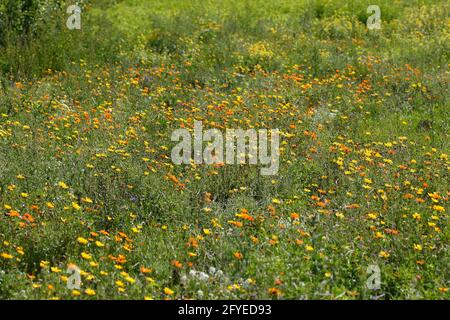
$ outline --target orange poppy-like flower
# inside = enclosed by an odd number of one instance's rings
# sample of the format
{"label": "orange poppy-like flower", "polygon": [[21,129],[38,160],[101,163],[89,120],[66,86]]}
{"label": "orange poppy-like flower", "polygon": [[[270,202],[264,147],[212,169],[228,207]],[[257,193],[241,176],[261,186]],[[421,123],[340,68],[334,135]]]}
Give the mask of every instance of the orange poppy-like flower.
{"label": "orange poppy-like flower", "polygon": [[235,258],[239,260],[243,259],[243,254],[240,252],[236,252],[233,254]]}
{"label": "orange poppy-like flower", "polygon": [[20,215],[17,211],[13,210],[12,210],[8,213],[7,214],[8,216],[13,217],[20,217]]}
{"label": "orange poppy-like flower", "polygon": [[31,223],[34,222],[34,218],[28,213],[25,213],[22,217],[22,219],[26,221]]}
{"label": "orange poppy-like flower", "polygon": [[197,248],[198,246],[198,240],[193,237],[190,237],[187,243],[186,242],[186,247],[192,247]]}
{"label": "orange poppy-like flower", "polygon": [[271,288],[269,288],[268,291],[270,295],[277,296],[281,295],[281,290],[277,288],[273,287]]}
{"label": "orange poppy-like flower", "polygon": [[121,232],[118,232],[118,235],[123,238],[128,238],[128,237],[125,233]]}
{"label": "orange poppy-like flower", "polygon": [[172,260],[171,264],[175,267],[179,269],[180,269],[184,266],[183,265],[180,261],[176,260]]}
{"label": "orange poppy-like flower", "polygon": [[239,228],[243,226],[243,223],[238,221],[230,220],[229,219],[228,223],[233,225]]}
{"label": "orange poppy-like flower", "polygon": [[145,266],[141,266],[140,271],[140,272],[145,274],[148,273],[152,272],[152,269],[144,267]]}
{"label": "orange poppy-like flower", "polygon": [[116,261],[121,264],[123,264],[127,262],[126,257],[124,255],[120,255],[118,256]]}
{"label": "orange poppy-like flower", "polygon": [[248,214],[246,213],[239,213],[241,214],[236,214],[236,217],[238,217],[245,220],[252,221],[254,220],[254,218]]}

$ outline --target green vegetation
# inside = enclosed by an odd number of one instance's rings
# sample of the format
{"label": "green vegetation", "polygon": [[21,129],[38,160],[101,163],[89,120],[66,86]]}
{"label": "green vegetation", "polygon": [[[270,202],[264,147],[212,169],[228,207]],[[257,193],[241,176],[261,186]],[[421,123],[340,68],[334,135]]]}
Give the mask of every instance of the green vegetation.
{"label": "green vegetation", "polygon": [[[66,25],[70,1],[34,0],[0,0],[0,299],[160,299],[164,298],[225,299],[450,299],[449,135],[450,13],[447,1],[413,1],[241,0],[99,0],[80,3],[82,30],[69,30]],[[177,128],[192,128],[195,119],[208,128],[279,128],[282,133],[279,174],[261,177],[258,165],[173,165],[171,133]],[[381,30],[367,30],[367,7],[375,3],[381,8]],[[381,268],[381,288],[372,290],[367,286],[371,264]],[[68,267],[81,269],[81,288],[67,288],[74,276],[67,273]]]}

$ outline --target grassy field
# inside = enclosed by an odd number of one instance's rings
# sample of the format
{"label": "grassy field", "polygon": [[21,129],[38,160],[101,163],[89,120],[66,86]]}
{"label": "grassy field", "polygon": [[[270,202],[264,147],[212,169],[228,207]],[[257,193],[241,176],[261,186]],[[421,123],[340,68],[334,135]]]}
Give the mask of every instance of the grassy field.
{"label": "grassy field", "polygon": [[[101,0],[81,3],[81,31],[66,28],[68,2],[46,10],[32,35],[15,37],[5,33],[0,53],[0,299],[450,299],[449,133],[450,97],[450,14],[448,1],[240,0]],[[194,120],[201,120],[206,128],[278,128],[281,132],[279,174],[263,177],[257,165],[175,165],[171,159],[173,130],[193,127]],[[373,3],[381,7],[381,30],[367,30],[367,7]],[[370,286],[374,270],[379,272],[380,286]],[[81,286],[68,286],[80,273]]]}

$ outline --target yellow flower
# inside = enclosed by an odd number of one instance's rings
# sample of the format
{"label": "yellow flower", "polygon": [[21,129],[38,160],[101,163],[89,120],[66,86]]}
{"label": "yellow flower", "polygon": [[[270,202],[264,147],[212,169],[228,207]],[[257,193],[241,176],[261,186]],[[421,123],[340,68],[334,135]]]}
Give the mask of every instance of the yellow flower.
{"label": "yellow flower", "polygon": [[377,216],[375,213],[370,213],[367,215],[369,219],[374,220],[378,217]]}
{"label": "yellow flower", "polygon": [[174,293],[174,291],[169,288],[165,287],[164,289],[164,293],[167,295],[173,295]]}
{"label": "yellow flower", "polygon": [[128,275],[125,279],[126,281],[132,284],[133,284],[137,281],[135,279],[129,276]]}
{"label": "yellow flower", "polygon": [[312,246],[308,245],[305,247],[306,251],[307,251],[311,252],[315,250],[314,249]]}
{"label": "yellow flower", "polygon": [[138,228],[134,227],[131,229],[134,233],[139,233],[140,232]]}
{"label": "yellow flower", "polygon": [[26,198],[28,198],[29,195],[26,193],[21,193],[21,195],[20,193],[21,197]]}
{"label": "yellow flower", "polygon": [[79,204],[75,202],[72,202],[72,207],[76,210],[80,210],[81,208]]}
{"label": "yellow flower", "polygon": [[82,237],[78,237],[77,240],[79,243],[84,245],[88,243],[88,240]]}
{"label": "yellow flower", "polygon": [[56,267],[51,267],[51,271],[55,273],[57,273],[61,272],[61,269],[60,269]]}
{"label": "yellow flower", "polygon": [[73,296],[77,296],[81,295],[81,292],[77,290],[73,290],[72,293]]}
{"label": "yellow flower", "polygon": [[50,203],[52,202],[47,202],[46,205],[49,209],[53,209],[54,208],[54,204]]}
{"label": "yellow flower", "polygon": [[384,238],[384,236],[381,232],[377,231],[375,235],[375,238],[379,239]]}
{"label": "yellow flower", "polygon": [[209,235],[211,233],[209,229],[203,229],[203,231],[205,235]]}
{"label": "yellow flower", "polygon": [[49,266],[49,262],[47,261],[40,261],[40,267],[43,268],[47,268]]}
{"label": "yellow flower", "polygon": [[95,242],[95,243],[97,247],[104,247],[105,246],[102,242],[98,241]]}
{"label": "yellow flower", "polygon": [[114,283],[119,287],[123,287],[126,285],[120,280],[118,280]]}
{"label": "yellow flower", "polygon": [[82,198],[81,201],[85,203],[93,203],[93,200],[88,197],[84,197],[86,198]]}
{"label": "yellow flower", "polygon": [[57,183],[59,184],[57,185],[63,189],[68,189],[69,188],[66,183],[65,183],[61,181],[62,182]]}
{"label": "yellow flower", "polygon": [[93,257],[89,254],[85,252],[82,252],[81,254],[82,258],[86,259],[87,260],[93,259],[91,258]]}
{"label": "yellow flower", "polygon": [[5,259],[12,259],[13,257],[13,256],[7,253],[1,253],[1,254],[0,256]]}
{"label": "yellow flower", "polygon": [[389,253],[382,250],[381,252],[380,250],[379,257],[385,258],[387,258],[391,255]]}
{"label": "yellow flower", "polygon": [[90,296],[92,296],[96,294],[95,290],[89,288],[85,290],[85,293]]}
{"label": "yellow flower", "polygon": [[423,248],[422,245],[418,244],[414,244],[413,246],[414,250],[418,251],[422,251]]}

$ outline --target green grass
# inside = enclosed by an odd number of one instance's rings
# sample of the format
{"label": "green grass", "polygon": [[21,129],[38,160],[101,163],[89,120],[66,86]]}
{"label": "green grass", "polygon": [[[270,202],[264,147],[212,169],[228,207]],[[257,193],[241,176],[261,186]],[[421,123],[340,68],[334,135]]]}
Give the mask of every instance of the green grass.
{"label": "green grass", "polygon": [[[382,31],[368,31],[365,25],[369,1],[265,1],[209,0],[122,1],[102,0],[84,6],[81,31],[65,29],[66,10],[55,11],[32,38],[11,40],[0,49],[0,299],[141,299],[145,298],[244,299],[444,299],[450,298],[449,247],[449,116],[450,17],[446,1],[380,1]],[[205,166],[175,166],[170,159],[172,131],[181,127],[192,127],[194,119],[202,120],[206,128],[278,128],[283,132],[278,176],[261,176],[257,167],[245,165]],[[67,267],[73,263],[83,271],[80,290],[67,289]],[[381,272],[381,289],[371,290],[366,286],[368,266],[379,265]]]}

